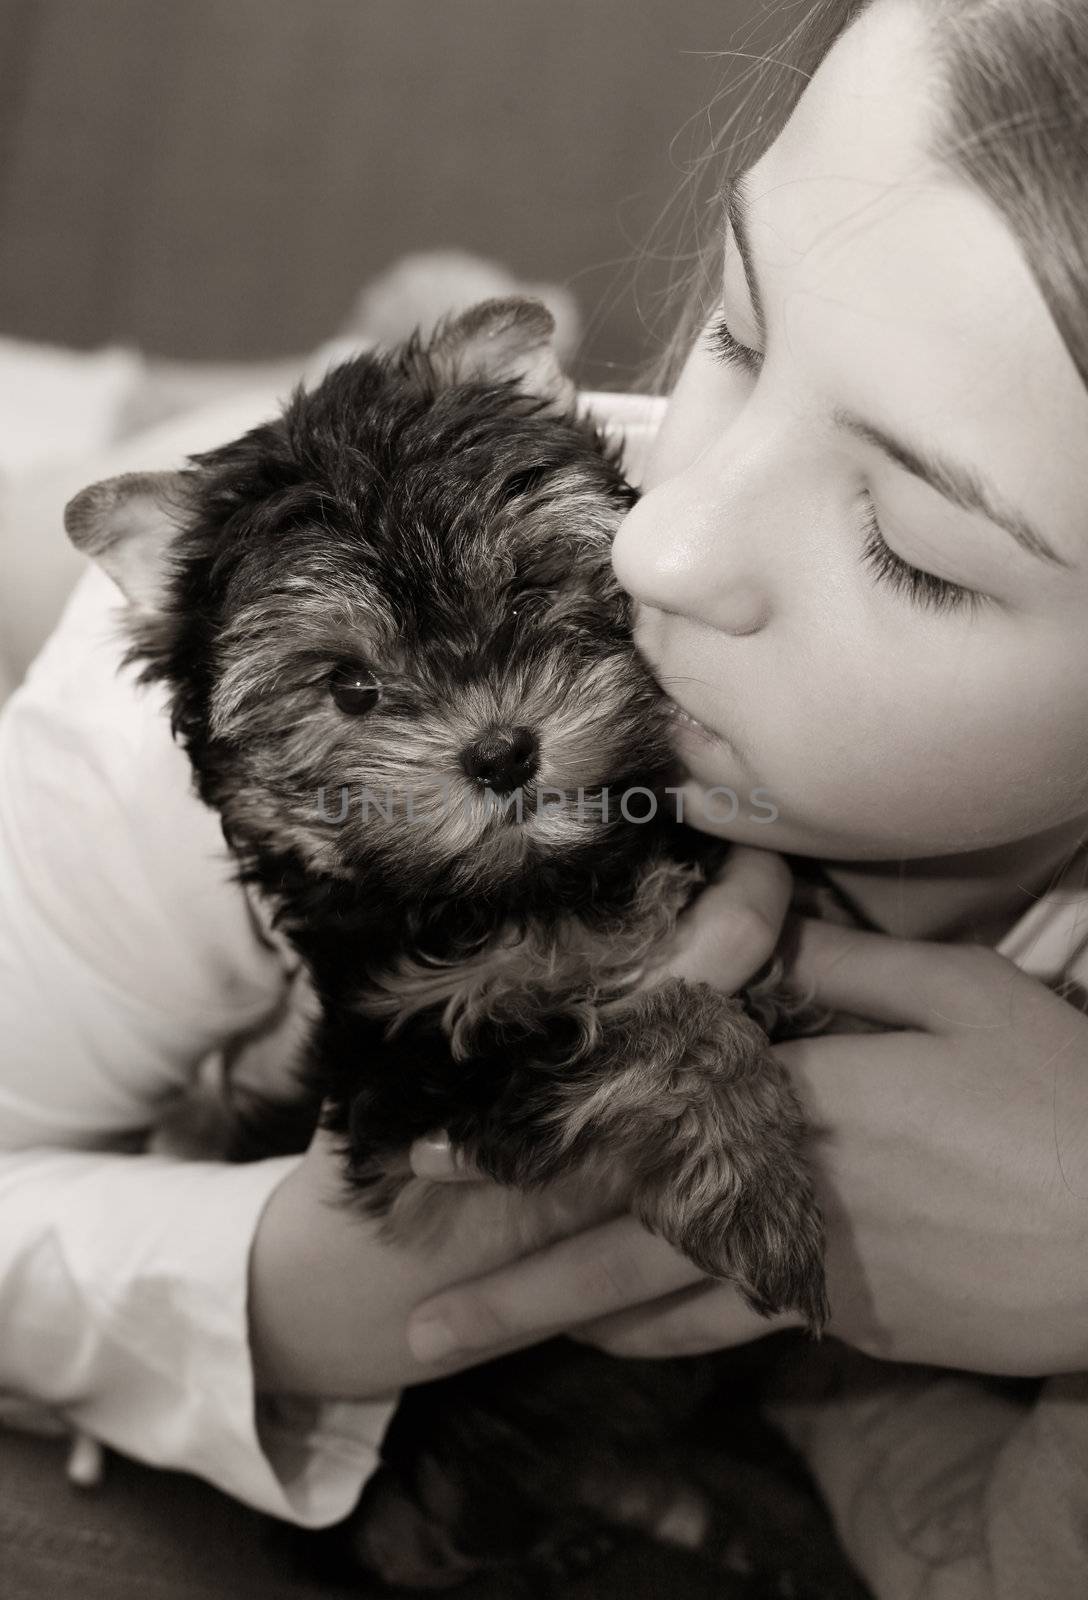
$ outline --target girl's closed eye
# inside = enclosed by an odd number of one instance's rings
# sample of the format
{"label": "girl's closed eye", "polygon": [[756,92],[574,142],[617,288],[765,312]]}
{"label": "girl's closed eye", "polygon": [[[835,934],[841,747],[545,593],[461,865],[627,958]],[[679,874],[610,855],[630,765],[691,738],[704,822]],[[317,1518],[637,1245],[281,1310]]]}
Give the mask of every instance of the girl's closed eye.
{"label": "girl's closed eye", "polygon": [[913,566],[905,561],[888,546],[881,530],[871,496],[866,490],[864,494],[863,530],[866,535],[860,558],[880,580],[889,584],[915,603],[937,611],[961,609],[975,610],[986,602],[987,596]]}
{"label": "girl's closed eye", "polygon": [[735,366],[754,374],[758,372],[763,360],[762,354],[742,343],[731,330],[723,312],[718,311],[706,330],[705,338],[711,355],[722,364]]}
{"label": "girl's closed eye", "polygon": [[[986,603],[988,596],[916,567],[907,562],[888,546],[881,529],[871,495],[865,490],[862,526],[864,541],[860,558],[881,582],[887,583],[914,603],[935,611],[974,610]],[[754,376],[760,372],[764,355],[740,341],[732,331],[723,312],[717,311],[705,332],[705,342],[713,358],[724,365],[736,367]]]}

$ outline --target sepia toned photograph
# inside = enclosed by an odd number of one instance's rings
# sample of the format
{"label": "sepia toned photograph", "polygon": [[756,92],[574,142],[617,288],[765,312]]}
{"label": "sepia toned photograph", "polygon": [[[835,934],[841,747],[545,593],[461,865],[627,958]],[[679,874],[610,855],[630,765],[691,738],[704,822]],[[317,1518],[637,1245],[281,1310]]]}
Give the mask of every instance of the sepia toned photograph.
{"label": "sepia toned photograph", "polygon": [[1088,1575],[1088,0],[0,0],[0,1600],[383,1600],[447,1592],[472,1600],[1080,1600]]}

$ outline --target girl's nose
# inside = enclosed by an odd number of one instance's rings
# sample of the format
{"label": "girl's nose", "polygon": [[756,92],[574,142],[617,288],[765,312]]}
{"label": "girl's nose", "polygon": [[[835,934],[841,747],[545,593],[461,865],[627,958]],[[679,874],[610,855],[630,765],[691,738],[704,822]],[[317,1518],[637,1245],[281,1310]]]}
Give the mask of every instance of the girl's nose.
{"label": "girl's nose", "polygon": [[652,608],[691,618],[722,632],[735,635],[753,634],[767,626],[779,604],[786,566],[782,535],[797,514],[796,461],[786,466],[787,450],[777,428],[752,428],[746,417],[643,495],[621,524],[613,543],[612,562],[618,580],[635,599]]}
{"label": "girl's nose", "polygon": [[617,579],[633,598],[652,608],[698,620],[719,631],[735,635],[752,634],[765,627],[771,616],[771,588],[760,572],[758,561],[747,559],[745,530],[730,528],[727,512],[670,480],[643,495],[622,522],[613,543],[612,562]]}
{"label": "girl's nose", "polygon": [[644,605],[693,619],[726,634],[755,634],[770,622],[773,605],[773,576],[752,523],[743,523],[735,499],[709,493],[706,483],[686,482],[685,478],[670,478],[645,494],[625,516],[613,542],[613,570],[625,590]]}

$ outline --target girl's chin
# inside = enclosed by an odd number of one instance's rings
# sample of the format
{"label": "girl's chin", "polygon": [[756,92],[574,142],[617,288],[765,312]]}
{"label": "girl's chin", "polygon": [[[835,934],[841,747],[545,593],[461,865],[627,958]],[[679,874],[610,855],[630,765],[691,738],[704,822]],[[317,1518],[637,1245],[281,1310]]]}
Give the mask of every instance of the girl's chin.
{"label": "girl's chin", "polygon": [[744,774],[721,769],[706,777],[696,776],[688,769],[673,800],[677,819],[702,831],[740,842],[761,844],[769,848],[785,848],[774,839],[781,831],[778,807],[770,790],[757,785],[751,785]]}
{"label": "girl's chin", "polygon": [[747,774],[730,772],[723,761],[711,775],[695,775],[689,768],[675,800],[677,819],[700,831],[739,844],[774,850],[778,852],[831,860],[878,859],[889,853],[886,847],[859,848],[857,836],[842,837],[838,830],[821,827],[815,819],[801,817],[791,807],[789,798],[768,785],[749,781]]}
{"label": "girl's chin", "polygon": [[686,785],[705,790],[717,787],[748,788],[756,781],[747,765],[732,746],[716,736],[702,729],[699,724],[689,725],[677,722],[673,726],[672,746],[681,764]]}

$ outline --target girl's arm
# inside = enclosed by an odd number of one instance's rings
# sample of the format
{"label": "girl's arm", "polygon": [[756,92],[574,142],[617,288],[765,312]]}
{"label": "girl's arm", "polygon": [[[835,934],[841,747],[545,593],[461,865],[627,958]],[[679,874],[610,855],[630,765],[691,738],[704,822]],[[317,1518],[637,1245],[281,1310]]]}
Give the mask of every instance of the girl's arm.
{"label": "girl's arm", "polygon": [[1052,1377],[1035,1394],[1021,1395],[1011,1386],[988,1385],[965,1374],[903,1364],[879,1363],[835,1342],[800,1357],[795,1350],[780,1380],[770,1413],[801,1452],[818,1481],[854,1563],[880,1600],[1035,1600],[1081,1593],[1088,1564],[1088,1523],[1085,1516],[1085,1463],[1088,1458],[1088,1378],[1083,1373]]}
{"label": "girl's arm", "polygon": [[373,1466],[392,1402],[284,1407],[256,1397],[247,1327],[247,1263],[261,1211],[293,1161],[239,1167],[43,1148],[0,1156],[0,1389],[54,1406],[76,1426],[137,1460],[197,1474],[249,1505],[303,1525],[322,1526],[348,1514]]}

